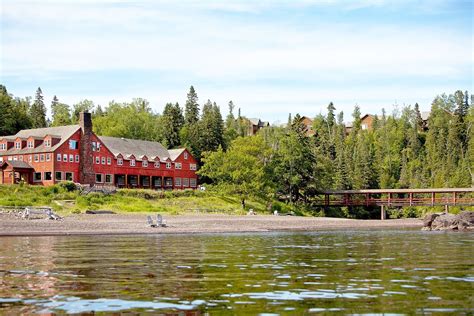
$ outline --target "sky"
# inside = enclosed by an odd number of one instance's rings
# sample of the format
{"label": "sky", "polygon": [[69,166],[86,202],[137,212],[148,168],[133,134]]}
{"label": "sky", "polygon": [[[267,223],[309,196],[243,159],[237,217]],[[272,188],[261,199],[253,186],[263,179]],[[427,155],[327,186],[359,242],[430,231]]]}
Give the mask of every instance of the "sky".
{"label": "sky", "polygon": [[48,105],[54,95],[69,106],[87,98],[105,107],[109,101],[128,102],[137,97],[146,98],[155,112],[161,112],[167,102],[179,102],[183,107],[190,85],[195,86],[201,105],[209,99],[219,105],[224,116],[228,113],[227,104],[231,99],[246,117],[257,117],[271,122],[287,120],[288,113],[312,116],[326,112],[327,104],[332,101],[338,111],[343,111],[348,121],[356,103],[363,113],[379,114],[384,107],[389,113],[395,108],[418,102],[422,110],[429,110],[431,102],[436,95],[461,89],[473,92],[473,0],[317,0],[201,1],[129,0],[0,0],[0,82],[16,97],[34,96],[37,87],[41,87]]}

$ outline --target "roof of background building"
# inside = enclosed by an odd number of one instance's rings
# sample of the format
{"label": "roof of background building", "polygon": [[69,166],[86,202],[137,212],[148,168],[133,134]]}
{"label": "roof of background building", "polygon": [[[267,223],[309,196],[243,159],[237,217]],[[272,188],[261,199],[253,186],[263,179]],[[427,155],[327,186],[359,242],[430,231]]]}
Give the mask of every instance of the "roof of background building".
{"label": "roof of background building", "polygon": [[0,167],[2,167],[7,164],[13,167],[14,168],[31,169],[33,169],[33,167],[27,163],[23,161],[17,161],[11,160],[13,161],[6,161],[0,164]]}
{"label": "roof of background building", "polygon": [[154,159],[158,156],[162,160],[167,160],[165,159],[170,158],[170,154],[167,149],[157,142],[141,140],[137,140],[122,138],[103,136],[98,136],[105,146],[116,156],[120,154],[127,158],[132,155],[139,160],[145,156],[149,159]]}

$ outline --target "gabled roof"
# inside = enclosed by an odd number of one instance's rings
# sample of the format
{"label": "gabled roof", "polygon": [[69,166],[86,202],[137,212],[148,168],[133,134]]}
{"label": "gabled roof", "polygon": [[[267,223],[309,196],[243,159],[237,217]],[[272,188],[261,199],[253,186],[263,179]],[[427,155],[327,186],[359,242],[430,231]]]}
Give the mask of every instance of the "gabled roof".
{"label": "gabled roof", "polygon": [[249,118],[248,120],[254,125],[259,125],[260,121],[261,123],[260,119],[256,118]]}
{"label": "gabled roof", "polygon": [[185,148],[182,148],[178,149],[174,149],[168,150],[170,159],[173,161],[177,159],[186,149]]}
{"label": "gabled roof", "polygon": [[27,163],[23,161],[16,161],[12,160],[10,161],[5,161],[2,163],[0,163],[0,168],[2,168],[6,165],[9,165],[14,168],[31,169],[33,169],[33,167]]}
{"label": "gabled roof", "polygon": [[124,138],[120,138],[104,136],[97,136],[109,150],[116,156],[121,154],[125,157],[132,155],[135,157],[139,157],[143,156],[150,157],[158,157],[163,160],[169,157],[169,154],[165,147],[163,147],[160,143],[156,142],[149,141],[128,139]]}
{"label": "gabled roof", "polygon": [[55,150],[59,147],[65,142],[76,132],[80,129],[80,125],[70,125],[66,126],[63,126],[44,128],[21,130],[15,135],[0,137],[0,140],[5,139],[10,139],[14,140],[17,138],[27,139],[31,137],[38,139],[42,139],[48,135],[56,135],[61,138],[61,141],[54,145],[50,147],[46,147],[42,144],[34,148],[24,148],[20,150],[13,148],[7,151],[0,152],[0,154],[6,155],[25,154],[45,152],[51,152]]}

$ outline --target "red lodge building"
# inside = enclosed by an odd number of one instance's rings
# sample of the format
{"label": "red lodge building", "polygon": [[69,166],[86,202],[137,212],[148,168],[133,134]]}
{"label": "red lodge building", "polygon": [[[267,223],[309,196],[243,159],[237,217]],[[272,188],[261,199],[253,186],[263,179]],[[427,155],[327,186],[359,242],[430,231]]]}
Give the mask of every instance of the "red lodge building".
{"label": "red lodge building", "polygon": [[93,185],[97,184],[131,188],[170,189],[176,189],[197,188],[197,178],[196,174],[197,162],[186,148],[168,150],[157,142],[110,137],[96,136],[92,130],[92,121],[90,113],[80,113],[80,120],[79,125],[75,125],[23,130],[12,136],[0,136],[0,184],[12,184],[22,182],[39,185],[51,185],[64,181],[72,181],[76,183]]}

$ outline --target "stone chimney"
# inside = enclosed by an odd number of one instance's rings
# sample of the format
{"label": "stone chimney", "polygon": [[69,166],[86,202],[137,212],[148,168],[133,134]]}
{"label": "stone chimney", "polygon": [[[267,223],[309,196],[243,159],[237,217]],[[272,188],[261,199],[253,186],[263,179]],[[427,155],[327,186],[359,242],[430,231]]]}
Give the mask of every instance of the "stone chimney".
{"label": "stone chimney", "polygon": [[92,140],[93,140],[92,123],[91,113],[84,112],[80,112],[79,117],[79,124],[81,128],[80,155],[80,168],[79,170],[80,174],[79,178],[81,184],[88,184],[93,185],[95,182],[95,177],[93,161]]}

